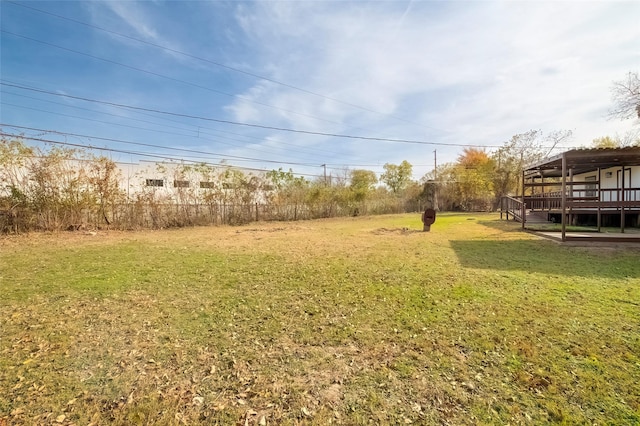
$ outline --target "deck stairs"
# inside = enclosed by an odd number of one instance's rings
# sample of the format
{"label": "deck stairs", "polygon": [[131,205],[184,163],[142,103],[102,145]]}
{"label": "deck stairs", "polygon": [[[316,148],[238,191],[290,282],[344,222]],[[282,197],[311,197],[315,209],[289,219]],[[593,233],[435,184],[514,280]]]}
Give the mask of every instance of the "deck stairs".
{"label": "deck stairs", "polygon": [[[510,219],[522,223],[523,201],[514,197],[506,196],[501,198],[500,207],[500,211],[501,219],[505,213],[506,215],[506,220]],[[549,215],[546,211],[526,209],[524,212],[525,214],[525,222],[529,224],[542,224],[553,223],[549,221]]]}

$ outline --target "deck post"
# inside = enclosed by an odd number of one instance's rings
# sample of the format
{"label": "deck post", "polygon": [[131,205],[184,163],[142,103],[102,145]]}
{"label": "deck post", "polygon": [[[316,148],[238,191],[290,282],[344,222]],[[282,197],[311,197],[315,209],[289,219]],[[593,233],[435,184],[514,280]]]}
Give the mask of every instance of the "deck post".
{"label": "deck post", "polygon": [[569,189],[570,193],[570,197],[567,198],[571,199],[571,203],[568,209],[569,211],[569,222],[568,220],[569,225],[575,225],[574,221],[573,208],[573,199],[575,195],[574,192],[573,180],[574,182],[573,173],[573,168],[572,168],[568,170],[569,176],[569,183],[571,184]]}
{"label": "deck post", "polygon": [[562,212],[561,217],[562,239],[563,242],[566,241],[566,220],[567,222],[566,214],[566,210],[567,196],[566,192],[567,186],[566,182],[567,172],[567,167],[566,152],[562,154],[562,183],[561,206],[561,210]]}
{"label": "deck post", "polygon": [[[541,196],[543,201],[542,202],[542,206],[541,208],[543,212],[546,211],[547,203],[545,196],[544,176],[541,176]],[[547,220],[549,216],[547,212]]]}
{"label": "deck post", "polygon": [[601,199],[601,169],[602,168],[598,167],[598,174],[597,195],[598,201],[597,214],[597,232],[600,233],[601,231],[601,208],[600,204],[602,200]]}
{"label": "deck post", "polygon": [[624,209],[625,193],[625,167],[623,164],[621,172],[621,191],[620,195],[621,205],[620,212],[621,210],[621,233],[625,233],[625,213]]}
{"label": "deck post", "polygon": [[525,229],[526,215],[525,191],[525,172],[523,169],[522,176],[522,200],[521,217],[522,227],[523,231]]}

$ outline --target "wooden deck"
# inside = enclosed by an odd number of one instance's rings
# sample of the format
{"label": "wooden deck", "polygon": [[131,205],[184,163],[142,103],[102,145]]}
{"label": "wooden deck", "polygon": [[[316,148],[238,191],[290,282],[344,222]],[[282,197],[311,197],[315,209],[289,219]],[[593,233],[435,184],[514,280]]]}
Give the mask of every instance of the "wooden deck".
{"label": "wooden deck", "polygon": [[[524,212],[525,219],[523,229],[539,236],[557,241],[563,241],[561,230],[545,230],[544,228],[554,223],[548,220],[549,215],[562,215],[562,210],[553,208],[543,211],[539,210],[525,209],[521,201],[511,197],[504,197],[500,210],[501,220],[506,213],[506,218],[522,223],[522,216]],[[632,245],[640,245],[640,228],[627,226],[625,232],[598,232],[597,227],[592,231],[565,231],[564,242],[575,243],[586,243],[590,245],[609,245],[623,243],[627,246]],[[599,210],[589,207],[581,209],[572,209],[567,212],[567,216],[590,215],[597,215]],[[606,208],[600,208],[600,215],[620,215],[620,209]],[[625,208],[625,215],[639,215],[640,211],[636,204],[635,208]]]}
{"label": "wooden deck", "polygon": [[[586,243],[590,245],[596,244],[609,246],[616,243],[632,246],[640,248],[640,233],[636,232],[624,233],[609,233],[587,232],[567,232],[565,236],[565,242],[573,243],[578,242]],[[551,239],[555,241],[562,242],[562,231],[528,231],[534,234],[546,238]]]}
{"label": "wooden deck", "polygon": [[[518,197],[502,196],[500,207],[501,219],[505,213],[507,217],[521,222],[522,228],[534,232],[538,227],[540,236],[567,241],[612,242],[640,242],[640,235],[636,231],[640,225],[640,182],[636,176],[640,173],[640,146],[638,147],[577,149],[573,149],[526,166],[522,172],[522,186]],[[595,220],[596,231],[602,231],[603,227],[619,226],[620,233],[598,232],[581,232],[578,228],[570,232],[567,228],[583,225],[592,226]],[[544,224],[548,219],[561,224],[561,232],[552,231]],[[630,228],[628,233],[625,228]]]}

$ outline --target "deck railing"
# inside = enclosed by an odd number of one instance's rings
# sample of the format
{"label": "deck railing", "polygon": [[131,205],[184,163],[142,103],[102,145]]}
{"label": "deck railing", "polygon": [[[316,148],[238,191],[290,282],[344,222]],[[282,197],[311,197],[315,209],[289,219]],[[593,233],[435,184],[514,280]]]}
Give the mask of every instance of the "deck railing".
{"label": "deck railing", "polygon": [[525,197],[528,205],[530,209],[534,210],[545,211],[559,209],[561,208],[561,191],[557,191],[555,192],[550,192],[535,194]]}
{"label": "deck railing", "polygon": [[[628,188],[623,190],[619,188],[615,188],[611,189],[600,189],[600,201],[622,201],[620,200],[629,201],[633,201],[640,202],[640,188]],[[621,196],[624,191],[624,197]]]}
{"label": "deck railing", "polygon": [[[585,208],[596,208],[601,207],[605,208],[634,207],[640,207],[640,188],[604,188],[599,190],[595,189],[574,189],[569,191],[566,198],[567,206],[574,208],[584,207]],[[524,197],[527,207],[533,210],[541,211],[560,210],[562,207],[562,191],[550,191],[552,192],[538,193]]]}
{"label": "deck railing", "polygon": [[511,214],[512,219],[517,221],[522,222],[523,215],[525,210],[525,206],[522,200],[508,196],[504,196],[501,198],[500,209],[500,218],[502,219],[504,214],[506,214],[506,220],[509,220]]}

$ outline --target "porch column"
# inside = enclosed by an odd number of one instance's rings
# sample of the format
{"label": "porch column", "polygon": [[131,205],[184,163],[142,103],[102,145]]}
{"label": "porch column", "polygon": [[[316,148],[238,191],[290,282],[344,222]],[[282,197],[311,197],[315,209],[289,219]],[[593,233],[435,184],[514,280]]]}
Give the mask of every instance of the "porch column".
{"label": "porch column", "polygon": [[621,191],[620,195],[621,205],[621,233],[625,233],[625,211],[624,204],[623,204],[625,200],[625,166],[623,165],[621,169]]}
{"label": "porch column", "polygon": [[566,190],[567,186],[566,181],[567,173],[567,169],[566,152],[562,154],[562,183],[561,206],[561,217],[562,239],[563,243],[566,239],[566,205],[567,201]]}
{"label": "porch column", "polygon": [[521,211],[522,223],[522,227],[523,231],[525,229],[526,215],[525,193],[525,173],[523,169],[522,176],[522,206]]}
{"label": "porch column", "polygon": [[[569,183],[571,184],[569,189],[570,193],[571,204],[572,202],[573,204],[573,199],[575,195],[574,193],[573,178],[573,168],[568,170],[569,176]],[[568,209],[569,211],[569,225],[575,225],[574,223],[573,208],[571,205]]]}
{"label": "porch column", "polygon": [[[544,177],[545,176],[541,175],[541,196],[543,201],[542,202],[542,210],[543,212],[546,210],[547,204],[545,192],[544,179]],[[548,212],[546,216],[548,220],[549,217]]]}
{"label": "porch column", "polygon": [[602,200],[601,199],[601,168],[599,167],[597,171],[598,171],[598,175],[597,194],[597,204],[598,202],[597,211],[597,232],[600,233],[601,231],[601,208],[600,204]]}

